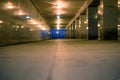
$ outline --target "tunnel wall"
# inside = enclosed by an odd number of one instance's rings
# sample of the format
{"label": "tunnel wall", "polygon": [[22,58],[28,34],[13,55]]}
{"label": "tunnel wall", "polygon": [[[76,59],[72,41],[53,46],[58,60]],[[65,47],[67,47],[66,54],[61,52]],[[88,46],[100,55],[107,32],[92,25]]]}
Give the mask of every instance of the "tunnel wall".
{"label": "tunnel wall", "polygon": [[[19,43],[23,43],[37,41],[48,39],[50,39],[50,36],[49,27],[44,19],[34,6],[30,0],[13,0],[9,1],[7,0],[3,0],[5,1],[0,1],[0,46],[2,45],[6,45]],[[12,8],[8,8],[8,6],[10,7],[12,4],[12,7],[14,6],[14,8]],[[19,13],[19,11],[22,11],[22,13]],[[29,17],[29,18],[26,17],[30,16]]]}
{"label": "tunnel wall", "polygon": [[24,29],[23,26],[17,25],[15,27],[15,24],[12,24],[8,23],[10,24],[5,23],[1,25],[0,24],[1,29],[0,27],[0,45],[5,45],[12,44],[21,43],[30,42],[43,40],[48,39],[50,39],[48,32],[50,31],[42,30],[33,30],[29,28],[24,26]]}

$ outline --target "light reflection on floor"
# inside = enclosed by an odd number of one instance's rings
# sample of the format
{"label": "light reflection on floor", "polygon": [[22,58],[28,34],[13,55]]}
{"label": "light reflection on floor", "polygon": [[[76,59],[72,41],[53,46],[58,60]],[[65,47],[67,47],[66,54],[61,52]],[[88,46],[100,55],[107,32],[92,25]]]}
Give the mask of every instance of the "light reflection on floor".
{"label": "light reflection on floor", "polygon": [[17,45],[2,47],[0,47],[0,80],[119,80],[120,78],[120,49],[120,41],[91,41],[83,40],[85,41],[79,40],[47,40],[49,41],[45,41],[34,43],[25,44]]}

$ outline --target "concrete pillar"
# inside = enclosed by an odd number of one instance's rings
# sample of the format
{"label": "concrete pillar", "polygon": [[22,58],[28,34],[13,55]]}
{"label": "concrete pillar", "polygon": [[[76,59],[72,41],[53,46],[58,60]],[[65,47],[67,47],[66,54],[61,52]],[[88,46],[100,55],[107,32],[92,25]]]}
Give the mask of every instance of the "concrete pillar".
{"label": "concrete pillar", "polygon": [[72,24],[71,25],[71,38],[74,39],[75,39],[75,33],[76,35],[75,28],[75,23],[74,23]]}
{"label": "concrete pillar", "polygon": [[67,37],[69,40],[70,36],[71,32],[70,33],[71,30],[70,25],[67,29]]}
{"label": "concrete pillar", "polygon": [[101,5],[103,5],[103,9],[102,24],[102,34],[101,32],[102,36],[102,39],[105,40],[117,40],[118,38],[117,26],[118,22],[118,9],[117,4],[118,6],[118,0],[101,0]]}
{"label": "concrete pillar", "polygon": [[76,30],[76,38],[79,39],[80,39],[80,27],[79,22],[79,18],[77,18],[75,22]]}
{"label": "concrete pillar", "polygon": [[88,30],[87,27],[88,23],[87,25],[87,16],[85,15],[80,15],[81,21],[81,26],[80,30],[81,34],[81,39],[87,39]]}
{"label": "concrete pillar", "polygon": [[69,26],[66,30],[67,32],[66,37],[67,35],[67,39],[69,39]]}
{"label": "concrete pillar", "polygon": [[91,40],[98,39],[98,7],[88,7],[88,39]]}
{"label": "concrete pillar", "polygon": [[68,32],[69,28],[66,29],[66,34],[65,35],[67,40],[68,38],[69,30]]}
{"label": "concrete pillar", "polygon": [[77,38],[76,37],[76,28],[75,23],[74,21],[72,26],[73,30],[72,28],[73,39]]}
{"label": "concrete pillar", "polygon": [[70,26],[70,39],[72,39],[72,23]]}
{"label": "concrete pillar", "polygon": [[69,28],[68,26],[67,33],[67,37],[69,40],[69,35],[70,33]]}

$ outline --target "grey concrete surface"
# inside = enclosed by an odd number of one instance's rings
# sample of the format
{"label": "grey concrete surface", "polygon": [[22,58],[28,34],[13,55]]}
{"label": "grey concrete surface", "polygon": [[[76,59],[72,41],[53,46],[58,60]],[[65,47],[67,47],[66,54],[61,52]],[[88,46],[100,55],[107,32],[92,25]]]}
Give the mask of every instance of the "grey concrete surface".
{"label": "grey concrete surface", "polygon": [[8,46],[0,47],[0,80],[120,80],[120,41],[100,41],[90,40],[92,41],[84,40],[47,40],[49,41],[45,41],[33,43],[24,44]]}

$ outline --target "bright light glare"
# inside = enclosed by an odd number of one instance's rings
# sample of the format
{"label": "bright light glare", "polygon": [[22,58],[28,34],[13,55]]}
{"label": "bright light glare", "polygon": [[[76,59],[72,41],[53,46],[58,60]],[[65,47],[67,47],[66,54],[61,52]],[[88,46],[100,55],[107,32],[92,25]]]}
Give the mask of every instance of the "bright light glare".
{"label": "bright light glare", "polygon": [[86,27],[87,30],[90,28]]}
{"label": "bright light glare", "polygon": [[43,28],[44,31],[47,29]]}
{"label": "bright light glare", "polygon": [[58,9],[59,8],[62,8],[62,5],[58,5],[60,4],[56,5]]}
{"label": "bright light glare", "polygon": [[24,26],[21,26],[21,28],[24,28]]}
{"label": "bright light glare", "polygon": [[15,8],[11,5],[8,5],[7,7],[8,9],[12,9]]}
{"label": "bright light glare", "polygon": [[34,24],[34,25],[38,23],[36,22],[31,23]]}
{"label": "bright light glare", "polygon": [[57,15],[60,15],[62,13],[58,12],[57,11]]}
{"label": "bright light glare", "polygon": [[118,27],[118,30],[120,30],[120,27]]}
{"label": "bright light glare", "polygon": [[61,28],[57,27],[57,31],[58,30]]}
{"label": "bright light glare", "polygon": [[25,14],[21,11],[17,14],[22,15],[23,15]]}
{"label": "bright light glare", "polygon": [[100,24],[98,24],[98,27],[100,27]]}
{"label": "bright light glare", "polygon": [[28,21],[30,25],[31,24],[35,24],[34,25],[39,23],[36,23],[38,22],[32,19]]}
{"label": "bright light glare", "polygon": [[25,12],[21,10],[18,11],[14,14],[17,15],[21,15],[19,16],[25,15]]}
{"label": "bright light glare", "polygon": [[58,7],[56,8],[62,8],[61,2],[58,2],[56,6]]}
{"label": "bright light glare", "polygon": [[0,23],[3,23],[2,19],[1,21],[0,19]]}
{"label": "bright light glare", "polygon": [[56,34],[59,34],[59,31],[56,31]]}
{"label": "bright light glare", "polygon": [[60,22],[60,20],[57,20],[58,25]]}
{"label": "bright light glare", "polygon": [[20,12],[17,14],[22,15],[25,13]]}
{"label": "bright light glare", "polygon": [[30,16],[26,16],[26,19],[30,19]]}
{"label": "bright light glare", "polygon": [[89,23],[88,22],[88,20],[84,21],[85,24]]}
{"label": "bright light glare", "polygon": [[118,4],[120,4],[120,1],[118,1]]}
{"label": "bright light glare", "polygon": [[17,28],[19,28],[18,24],[16,27]]}
{"label": "bright light glare", "polygon": [[13,3],[9,2],[8,2],[5,4],[3,5],[8,9],[13,9],[14,8]]}
{"label": "bright light glare", "polygon": [[57,19],[60,19],[60,16],[57,16]]}
{"label": "bright light glare", "polygon": [[119,27],[120,27],[119,23],[118,26]]}

